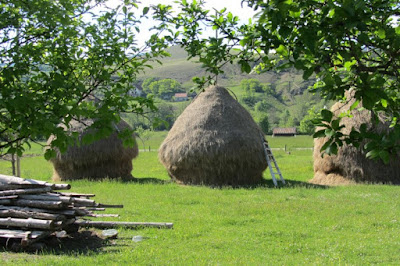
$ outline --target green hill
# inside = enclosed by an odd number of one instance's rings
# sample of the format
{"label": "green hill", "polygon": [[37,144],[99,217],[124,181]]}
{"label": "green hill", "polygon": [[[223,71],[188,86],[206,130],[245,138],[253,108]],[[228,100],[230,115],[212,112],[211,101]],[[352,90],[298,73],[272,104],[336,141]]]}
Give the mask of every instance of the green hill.
{"label": "green hill", "polygon": [[[308,87],[313,85],[313,80],[303,81],[302,77],[302,73],[294,69],[289,69],[280,72],[272,71],[260,74],[254,73],[250,74],[242,73],[238,64],[229,64],[224,67],[224,73],[217,77],[218,84],[229,88],[238,100],[250,111],[255,118],[260,117],[260,111],[269,116],[269,130],[275,127],[299,126],[300,122],[304,117],[309,109],[313,107],[317,110],[323,107],[328,104],[317,95],[313,95],[308,91]],[[176,46],[167,49],[171,56],[161,59],[162,64],[156,63],[152,64],[153,69],[149,69],[138,77],[139,82],[142,82],[148,78],[165,79],[174,79],[180,83],[183,89],[189,91],[193,86],[192,78],[196,76],[200,77],[206,74],[200,63],[196,62],[196,59],[187,60],[187,55],[183,48]],[[170,122],[170,126],[183,109],[182,104],[158,99],[159,104],[161,104],[164,114],[158,114],[159,117]],[[273,91],[273,93],[261,92],[250,93],[246,92],[241,88],[240,84],[243,79],[256,79]],[[259,109],[262,104],[263,108]]]}

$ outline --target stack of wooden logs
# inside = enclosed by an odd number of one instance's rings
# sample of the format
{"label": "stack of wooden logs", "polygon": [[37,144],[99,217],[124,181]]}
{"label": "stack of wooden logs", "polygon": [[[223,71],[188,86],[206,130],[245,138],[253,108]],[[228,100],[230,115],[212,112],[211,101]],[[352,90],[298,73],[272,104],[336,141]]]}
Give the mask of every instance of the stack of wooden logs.
{"label": "stack of wooden logs", "polygon": [[59,232],[67,232],[79,230],[80,223],[85,225],[85,221],[78,221],[78,218],[86,217],[113,216],[119,216],[107,214],[99,215],[93,212],[103,210],[108,207],[113,208],[122,208],[122,205],[108,205],[97,203],[90,198],[96,196],[93,194],[85,194],[60,192],[60,190],[66,190],[70,189],[70,184],[54,184],[42,181],[30,179],[24,179],[12,176],[0,175],[0,238],[9,240],[12,239],[19,241],[22,246],[26,246],[40,239]]}

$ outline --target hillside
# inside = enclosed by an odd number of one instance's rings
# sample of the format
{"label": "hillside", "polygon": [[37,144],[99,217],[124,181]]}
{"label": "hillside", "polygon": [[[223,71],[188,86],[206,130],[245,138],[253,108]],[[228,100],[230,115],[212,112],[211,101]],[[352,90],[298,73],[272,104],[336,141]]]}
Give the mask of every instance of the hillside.
{"label": "hillside", "polygon": [[[242,73],[239,65],[229,64],[224,67],[224,73],[217,77],[219,85],[229,88],[242,105],[249,110],[258,123],[261,117],[267,115],[269,127],[267,131],[269,132],[275,127],[298,127],[310,108],[317,110],[328,104],[317,95],[313,95],[308,91],[308,87],[313,85],[313,80],[303,81],[302,77],[302,73],[294,69],[289,69],[280,72],[272,71],[260,74],[255,73],[249,74]],[[152,64],[153,68],[138,76],[139,83],[149,78],[162,79],[173,79],[179,82],[184,90],[189,91],[193,86],[192,78],[196,76],[200,77],[206,74],[200,63],[196,62],[196,59],[187,60],[186,52],[178,46],[174,46],[167,50],[172,56],[161,59],[162,64],[156,63]],[[177,117],[183,109],[189,102],[183,104],[157,99],[158,104],[161,108],[160,112],[157,116],[169,122],[169,126],[158,128],[161,129],[170,128]],[[247,79],[257,79],[265,88],[269,88],[269,92],[264,91],[252,92],[244,91],[241,85],[241,81]],[[144,121],[137,122],[134,118],[128,116],[125,118],[131,121],[132,126],[136,126],[139,124],[145,127],[151,127]]]}

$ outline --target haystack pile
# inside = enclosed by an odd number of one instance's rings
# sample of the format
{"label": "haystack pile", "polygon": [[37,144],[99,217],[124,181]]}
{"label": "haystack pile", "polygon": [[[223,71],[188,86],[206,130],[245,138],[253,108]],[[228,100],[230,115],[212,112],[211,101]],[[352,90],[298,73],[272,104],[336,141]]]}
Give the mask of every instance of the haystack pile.
{"label": "haystack pile", "polygon": [[[345,144],[339,150],[337,155],[329,156],[325,154],[322,159],[320,149],[327,139],[314,139],[314,177],[310,182],[315,184],[328,185],[342,185],[358,183],[389,183],[400,184],[400,157],[395,155],[391,158],[390,163],[386,165],[381,161],[370,160],[365,158],[365,153],[362,149],[362,144],[359,149]],[[349,134],[352,128],[359,130],[361,124],[366,123],[369,128],[377,132],[382,132],[390,130],[388,124],[380,117],[380,123],[376,125],[373,118],[373,114],[367,110],[356,110],[351,111],[353,118],[342,118],[342,124],[346,126],[341,130],[345,134]],[[342,112],[348,111],[355,100],[351,100],[347,103],[336,103],[330,110],[337,116]],[[347,96],[350,100],[351,95],[348,92]]]}
{"label": "haystack pile", "polygon": [[[118,132],[130,127],[125,121],[121,120],[115,127],[115,132],[108,137],[94,142],[88,145],[76,145],[69,147],[65,153],[57,152],[57,156],[51,159],[54,168],[53,181],[78,179],[87,178],[91,179],[110,178],[115,178],[132,179],[131,172],[133,168],[132,163],[132,159],[138,156],[138,146],[136,140],[134,147],[124,147],[122,141],[118,136]],[[80,122],[73,120],[70,123],[70,129],[71,131],[80,133],[79,140],[81,141],[84,135],[93,133],[85,129],[93,123],[93,121],[87,120]],[[51,136],[47,143],[49,144],[54,140]]]}
{"label": "haystack pile", "polygon": [[214,186],[229,185],[233,186],[254,184],[259,182],[263,179],[262,174],[267,166],[262,139],[263,134],[248,112],[235,100],[225,88],[217,86],[211,86],[198,96],[184,111],[178,118],[159,149],[159,158],[173,180],[186,184],[201,184]]}

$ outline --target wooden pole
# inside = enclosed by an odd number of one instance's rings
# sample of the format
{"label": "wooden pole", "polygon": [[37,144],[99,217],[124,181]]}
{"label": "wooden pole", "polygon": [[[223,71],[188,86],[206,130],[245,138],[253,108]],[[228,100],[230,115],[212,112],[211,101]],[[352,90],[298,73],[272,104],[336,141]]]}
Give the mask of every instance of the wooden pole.
{"label": "wooden pole", "polygon": [[0,191],[0,196],[16,195],[31,194],[39,194],[48,192],[52,191],[50,187],[45,187],[43,188],[32,188],[20,189],[8,190]]}
{"label": "wooden pole", "polygon": [[28,207],[40,208],[47,209],[61,209],[66,207],[66,203],[65,205],[62,201],[51,201],[31,200],[19,199],[17,200],[13,200],[12,203],[13,203],[17,206]]}
{"label": "wooden pole", "polygon": [[22,199],[30,200],[47,201],[61,201],[62,203],[71,204],[74,200],[73,198],[65,196],[59,196],[51,195],[42,194],[38,195],[19,195],[19,198]]}
{"label": "wooden pole", "polygon": [[15,227],[27,228],[34,229],[43,229],[48,230],[57,228],[56,227],[55,222],[51,220],[43,220],[28,218],[29,219],[9,218],[0,218],[0,226]]}
{"label": "wooden pole", "polygon": [[120,227],[129,228],[152,227],[161,228],[173,228],[173,223],[168,223],[146,222],[115,222],[95,221],[80,220],[75,222],[75,224],[80,226],[83,227],[106,228],[116,228]]}
{"label": "wooden pole", "polygon": [[42,212],[35,212],[27,210],[9,209],[2,209],[4,210],[0,210],[0,217],[5,218],[9,217],[16,218],[32,218],[46,220],[53,220],[57,221],[66,219],[66,216],[61,214],[54,214]]}

